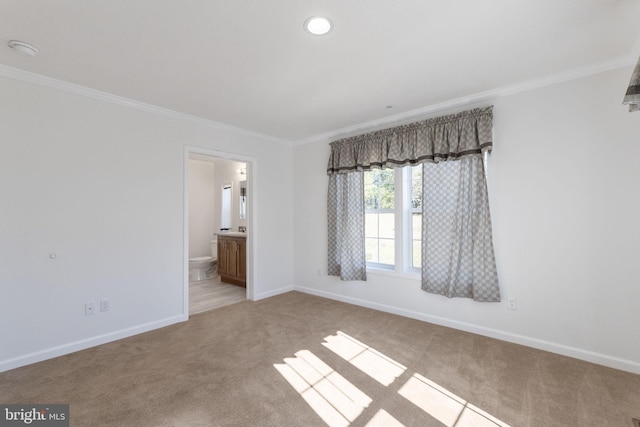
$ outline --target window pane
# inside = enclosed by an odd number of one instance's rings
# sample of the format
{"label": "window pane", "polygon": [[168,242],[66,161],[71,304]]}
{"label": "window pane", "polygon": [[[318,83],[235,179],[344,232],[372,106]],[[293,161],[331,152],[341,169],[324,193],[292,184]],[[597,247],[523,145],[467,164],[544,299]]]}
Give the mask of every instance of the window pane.
{"label": "window pane", "polygon": [[365,246],[366,262],[372,262],[379,263],[378,248],[378,238],[365,238]]}
{"label": "window pane", "polygon": [[378,226],[378,213],[365,213],[365,237],[379,237]]}
{"label": "window pane", "polygon": [[414,268],[421,268],[421,240],[422,218],[422,214],[413,212],[412,215],[412,227],[411,266]]}
{"label": "window pane", "polygon": [[379,239],[379,263],[393,265],[395,261],[395,256],[394,252],[395,244],[393,239]]}
{"label": "window pane", "polygon": [[421,268],[421,241],[419,241],[413,240],[412,245],[412,267],[415,268]]}
{"label": "window pane", "polygon": [[364,172],[364,191],[365,209],[392,209],[394,206],[394,172],[390,169],[386,169],[382,170],[375,170]]}
{"label": "window pane", "polygon": [[380,208],[385,209],[393,209],[395,196],[394,191],[394,171],[390,169],[379,170],[380,182]]}
{"label": "window pane", "polygon": [[412,208],[422,208],[422,175],[423,169],[422,165],[412,166],[411,185],[411,198],[412,196],[411,205]]}
{"label": "window pane", "polygon": [[380,213],[379,216],[379,237],[384,238],[388,238],[392,239],[395,238],[395,213]]}
{"label": "window pane", "polygon": [[416,212],[412,213],[412,231],[411,235],[413,240],[421,240],[422,220],[422,214],[420,213],[414,213]]}

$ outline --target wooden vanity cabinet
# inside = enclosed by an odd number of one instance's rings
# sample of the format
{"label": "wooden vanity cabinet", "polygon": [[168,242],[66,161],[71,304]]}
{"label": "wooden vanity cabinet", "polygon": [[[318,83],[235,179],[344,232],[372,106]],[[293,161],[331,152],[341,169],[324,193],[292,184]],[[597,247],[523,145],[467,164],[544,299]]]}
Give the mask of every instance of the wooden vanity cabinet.
{"label": "wooden vanity cabinet", "polygon": [[246,287],[246,238],[242,237],[218,235],[218,273],[221,277],[222,282],[244,287]]}

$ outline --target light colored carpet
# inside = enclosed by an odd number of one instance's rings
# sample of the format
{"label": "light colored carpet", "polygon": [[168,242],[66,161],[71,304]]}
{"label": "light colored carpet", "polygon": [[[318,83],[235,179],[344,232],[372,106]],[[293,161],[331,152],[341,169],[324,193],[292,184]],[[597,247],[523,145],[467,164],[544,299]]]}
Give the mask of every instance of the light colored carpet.
{"label": "light colored carpet", "polygon": [[631,418],[640,416],[640,376],[533,349],[443,327],[296,292],[291,292],[256,302],[245,301],[193,316],[190,321],[0,374],[0,403],[70,403],[71,425],[76,426],[372,426],[557,426],[632,427]]}
{"label": "light colored carpet", "polygon": [[211,279],[197,282],[191,282],[189,285],[189,314],[193,315],[239,302],[246,299],[246,288],[224,283],[222,283],[219,276]]}

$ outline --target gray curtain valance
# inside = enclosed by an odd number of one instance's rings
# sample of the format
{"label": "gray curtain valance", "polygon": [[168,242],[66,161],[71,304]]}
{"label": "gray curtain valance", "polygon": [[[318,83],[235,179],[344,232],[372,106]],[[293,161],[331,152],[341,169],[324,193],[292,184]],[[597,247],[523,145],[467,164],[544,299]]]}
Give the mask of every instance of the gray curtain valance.
{"label": "gray curtain valance", "polygon": [[456,160],[469,155],[477,155],[492,149],[492,112],[493,106],[489,106],[435,118],[339,140],[331,143],[331,153],[327,170],[328,175],[381,168],[392,168],[429,162],[437,162],[449,160]]}

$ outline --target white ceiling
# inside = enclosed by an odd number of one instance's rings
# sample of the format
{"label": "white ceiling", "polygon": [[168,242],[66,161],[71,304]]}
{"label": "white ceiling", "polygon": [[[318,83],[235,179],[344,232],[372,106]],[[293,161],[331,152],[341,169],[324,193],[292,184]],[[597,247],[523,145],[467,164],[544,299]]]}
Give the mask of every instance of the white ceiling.
{"label": "white ceiling", "polygon": [[[0,0],[0,64],[293,142],[303,142],[340,133],[366,123],[382,121],[453,100],[586,67],[629,61],[639,50],[640,0],[203,0]],[[302,24],[307,17],[320,14],[331,18],[335,29],[326,37],[313,36],[303,31]],[[15,54],[6,44],[11,38],[32,43],[41,50],[35,58]]]}

